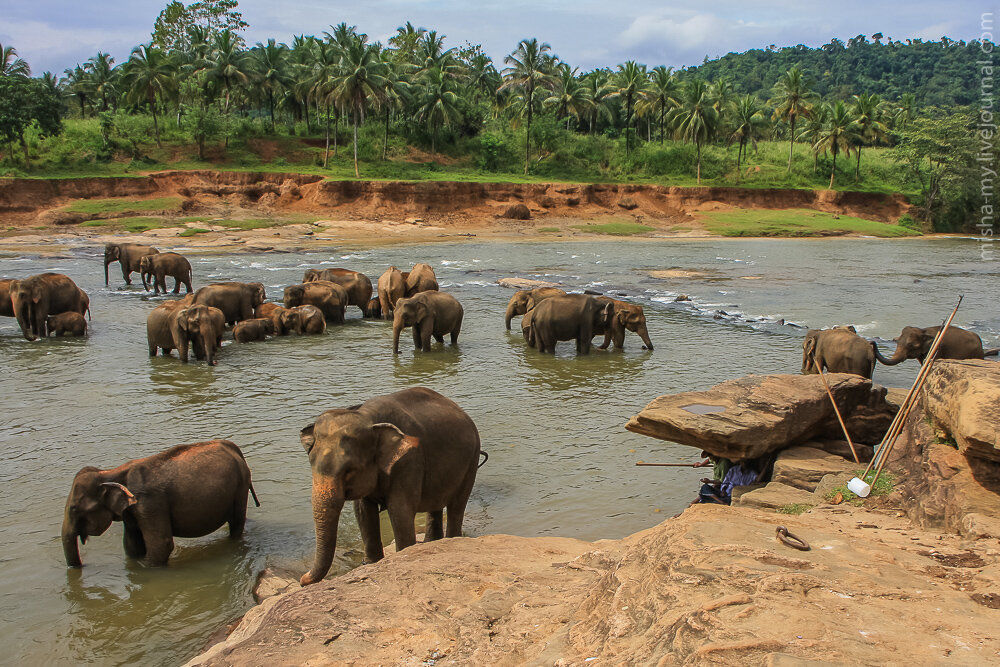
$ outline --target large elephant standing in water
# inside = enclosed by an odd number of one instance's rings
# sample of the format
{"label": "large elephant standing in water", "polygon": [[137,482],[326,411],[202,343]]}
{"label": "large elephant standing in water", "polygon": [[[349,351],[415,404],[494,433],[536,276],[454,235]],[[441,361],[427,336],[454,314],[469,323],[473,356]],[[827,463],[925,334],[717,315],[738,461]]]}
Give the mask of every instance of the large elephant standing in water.
{"label": "large elephant standing in water", "polygon": [[190,305],[177,301],[168,301],[153,309],[147,317],[147,340],[150,357],[155,357],[158,347],[166,357],[171,349],[177,349],[182,362],[187,363],[189,346],[193,345],[196,359],[207,361],[208,365],[216,365],[216,352],[220,349],[222,337],[225,330],[225,317],[219,309],[199,304]]}
{"label": "large elephant standing in water", "polygon": [[165,566],[174,547],[174,537],[202,537],[229,523],[229,537],[236,540],[243,534],[249,491],[259,506],[251,481],[251,474],[240,448],[229,440],[214,440],[173,447],[152,456],[134,460],[109,470],[86,466],[76,474],[66,503],[62,528],[62,542],[67,565],[74,568],[82,565],[77,540],[85,544],[88,537],[104,534],[114,520],[124,523],[124,550],[130,558],[144,558],[148,565]]}
{"label": "large elephant standing in water", "polygon": [[625,334],[626,330],[636,333],[643,342],[643,349],[653,351],[653,345],[649,337],[646,320],[642,306],[604,296],[595,297],[595,301],[602,306],[609,304],[614,308],[610,324],[606,327],[596,322],[594,331],[595,335],[604,334],[605,338],[599,349],[607,349],[613,341],[615,350],[622,350],[624,346]]}
{"label": "large elephant standing in water", "polygon": [[529,312],[533,314],[530,326],[531,335],[534,339],[535,347],[541,352],[555,353],[556,341],[576,340],[577,354],[589,354],[595,329],[604,330],[610,328],[614,310],[612,303],[600,304],[592,296],[580,294],[571,294],[566,296],[551,297],[541,302]]}
{"label": "large elephant standing in water", "polygon": [[437,291],[420,292],[412,297],[401,299],[396,303],[393,319],[393,354],[399,354],[399,337],[403,328],[412,327],[414,347],[428,353],[431,349],[431,337],[443,343],[445,334],[450,334],[451,344],[456,345],[464,315],[464,309],[456,298],[449,294]]}
{"label": "large elephant standing in water", "polygon": [[12,306],[19,325],[25,338],[32,341],[39,337],[46,337],[49,333],[47,322],[49,316],[66,312],[89,313],[90,300],[86,293],[76,285],[74,281],[67,276],[56,273],[44,273],[13,281],[9,284]]}
{"label": "large elephant standing in water", "polygon": [[158,249],[145,245],[129,243],[109,243],[105,245],[104,261],[105,285],[109,285],[109,265],[117,260],[120,264],[123,276],[127,285],[131,285],[131,273],[140,271],[140,262],[142,257],[159,253]]}
{"label": "large elephant standing in water", "polygon": [[406,289],[406,282],[402,272],[395,266],[391,266],[377,279],[377,292],[381,314],[384,319],[390,319],[395,308],[396,303],[401,299],[405,297]]}
{"label": "large elephant standing in water", "polygon": [[321,311],[328,322],[343,324],[345,320],[345,312],[349,299],[346,289],[338,283],[327,281],[316,280],[298,285],[292,285],[285,288],[283,302],[285,307],[292,308],[304,305],[311,305],[316,307]]}
{"label": "large elephant standing in water", "polygon": [[[884,365],[896,365],[908,359],[917,359],[922,365],[930,349],[934,339],[942,327],[938,326],[922,328],[906,326],[895,340],[897,347],[892,357],[888,359],[881,354],[875,341],[871,343],[876,358]],[[937,359],[983,359],[985,355],[980,337],[974,333],[955,326],[949,326],[938,349]],[[995,350],[989,350],[988,354],[995,354]]]}
{"label": "large elephant standing in water", "polygon": [[171,252],[147,255],[141,258],[139,263],[140,273],[144,288],[148,289],[147,282],[153,285],[155,294],[160,294],[161,288],[165,295],[167,291],[166,277],[173,277],[175,281],[174,294],[179,294],[181,285],[185,285],[187,293],[192,293],[192,271],[190,261],[180,254]]}
{"label": "large elephant standing in water", "polygon": [[335,283],[340,285],[346,290],[348,297],[347,305],[353,305],[359,307],[363,316],[368,316],[368,306],[373,294],[373,287],[371,281],[365,274],[352,270],[340,268],[322,269],[310,269],[305,272],[303,279],[303,284],[315,281],[326,281]]}
{"label": "large elephant standing in water", "polygon": [[255,310],[261,306],[266,298],[265,289],[262,283],[223,282],[206,285],[195,292],[193,302],[199,304],[217,308],[223,312],[226,324],[234,324],[239,321],[253,318]]}
{"label": "large elephant standing in water", "polygon": [[817,366],[832,373],[849,373],[859,375],[868,379],[872,378],[875,362],[875,357],[871,344],[856,333],[854,327],[837,327],[829,329],[808,331],[802,345],[803,351],[801,373],[806,374],[818,373]]}
{"label": "large elephant standing in water", "polygon": [[[480,452],[480,438],[475,423],[457,404],[428,388],[416,387],[372,399],[351,408],[326,411],[301,431],[300,439],[308,455],[312,471],[312,505],[316,536],[315,560],[310,571],[302,576],[299,583],[306,585],[321,581],[330,569],[337,542],[339,520],[345,501],[353,500],[367,561],[376,562],[384,556],[378,511],[387,509],[398,551],[415,544],[415,513],[428,512],[425,541],[461,536],[466,506],[475,482]],[[443,509],[447,509],[447,527],[444,531]]]}
{"label": "large elephant standing in water", "polygon": [[511,330],[511,322],[514,317],[518,315],[523,315],[536,306],[537,304],[545,299],[555,296],[566,296],[566,292],[561,289],[553,287],[542,287],[529,290],[518,290],[511,298],[508,303],[505,313],[505,324],[507,331]]}
{"label": "large elephant standing in water", "polygon": [[431,266],[425,263],[416,263],[410,271],[403,273],[406,286],[405,296],[410,297],[422,292],[429,291],[437,291],[439,287],[435,272]]}

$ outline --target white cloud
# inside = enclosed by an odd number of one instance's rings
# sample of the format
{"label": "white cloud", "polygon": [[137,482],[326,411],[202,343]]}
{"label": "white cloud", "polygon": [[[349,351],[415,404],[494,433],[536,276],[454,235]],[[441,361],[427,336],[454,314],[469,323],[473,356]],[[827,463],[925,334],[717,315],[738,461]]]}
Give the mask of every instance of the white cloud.
{"label": "white cloud", "polygon": [[57,27],[49,22],[30,21],[6,21],[2,27],[2,36],[4,45],[12,45],[17,49],[19,56],[30,63],[34,75],[39,75],[46,69],[60,74],[64,69],[101,51],[112,53],[119,62],[128,56],[131,49],[137,42],[131,30],[121,35],[111,31],[77,26]]}

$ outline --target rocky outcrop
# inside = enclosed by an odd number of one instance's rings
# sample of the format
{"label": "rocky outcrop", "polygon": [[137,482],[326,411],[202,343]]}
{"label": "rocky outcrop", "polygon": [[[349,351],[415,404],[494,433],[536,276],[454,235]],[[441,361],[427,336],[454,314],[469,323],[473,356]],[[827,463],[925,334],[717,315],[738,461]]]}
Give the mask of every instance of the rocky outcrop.
{"label": "rocky outcrop", "polygon": [[[724,382],[708,390],[661,396],[650,403],[625,426],[630,431],[703,449],[712,454],[734,460],[756,458],[806,441],[835,429],[839,431],[832,405],[818,375],[769,375],[745,377]],[[878,441],[882,435],[871,424],[883,424],[882,434],[894,414],[894,408],[885,401],[885,390],[858,376],[847,374],[828,374],[827,381],[852,434],[858,440]],[[865,429],[850,419],[856,413],[864,417]]]}
{"label": "rocky outcrop", "polygon": [[784,484],[801,490],[813,491],[825,475],[846,473],[859,467],[843,458],[809,446],[799,446],[784,450],[779,453],[774,464],[772,478],[773,482]]}
{"label": "rocky outcrop", "polygon": [[993,361],[971,360],[946,360],[936,362],[894,448],[888,466],[898,477],[897,485],[903,491],[904,505],[911,517],[922,525],[941,528],[973,537],[989,535],[1000,537],[1000,466],[997,455],[1000,444],[1000,365]]}
{"label": "rocky outcrop", "polygon": [[[187,663],[192,666],[253,665],[531,665],[874,664],[890,658],[898,664],[936,664],[956,656],[965,664],[991,664],[1000,650],[993,600],[1000,600],[998,553],[984,542],[965,546],[957,536],[927,534],[913,528],[906,519],[853,507],[824,505],[796,517],[748,508],[699,505],[678,517],[622,540],[589,543],[566,539],[495,536],[443,540],[416,546],[334,579],[270,598],[249,612],[227,640]],[[778,524],[810,543],[812,551],[795,551],[775,540]]]}
{"label": "rocky outcrop", "polygon": [[517,220],[527,220],[531,218],[531,213],[527,206],[519,203],[520,204],[515,204],[506,208],[500,217]]}
{"label": "rocky outcrop", "polygon": [[821,501],[810,491],[778,481],[772,481],[763,487],[746,492],[734,498],[733,504],[736,505],[768,510],[777,510],[794,505],[805,508],[813,507]]}

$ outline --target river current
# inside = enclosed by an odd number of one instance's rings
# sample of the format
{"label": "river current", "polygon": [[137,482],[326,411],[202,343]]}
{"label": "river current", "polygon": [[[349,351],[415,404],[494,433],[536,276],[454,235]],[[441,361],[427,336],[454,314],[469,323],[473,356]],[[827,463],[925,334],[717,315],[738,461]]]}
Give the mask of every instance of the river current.
{"label": "river current", "polygon": [[[147,355],[145,316],[158,302],[136,286],[125,288],[115,263],[109,288],[104,286],[100,248],[82,246],[63,259],[0,256],[0,277],[23,277],[45,271],[65,272],[92,296],[91,337],[26,342],[12,319],[0,317],[0,480],[5,491],[0,520],[0,616],[6,647],[1,661],[13,664],[177,664],[196,654],[211,633],[250,609],[255,576],[265,565],[305,572],[313,551],[309,466],[297,432],[323,411],[415,385],[428,386],[457,401],[474,418],[491,459],[480,471],[466,517],[466,534],[561,535],[589,540],[620,537],[665,520],[695,497],[702,470],[634,467],[636,461],[698,461],[697,450],[627,433],[624,422],[659,394],[698,389],[750,373],[799,372],[804,328],[853,323],[863,336],[893,339],[904,325],[940,325],[962,293],[966,296],[955,323],[980,333],[987,347],[1000,346],[999,263],[981,261],[976,242],[964,239],[897,241],[871,239],[538,243],[479,243],[473,239],[462,243],[250,255],[191,255],[195,285],[222,280],[262,281],[274,300],[309,267],[346,266],[376,278],[390,263],[405,269],[420,260],[433,265],[442,288],[454,294],[466,308],[458,347],[436,345],[432,354],[414,353],[409,335],[401,337],[401,355],[391,355],[391,324],[361,319],[356,308],[348,309],[348,322],[319,337],[285,337],[248,345],[225,344],[216,367]],[[223,530],[203,539],[179,539],[168,568],[151,569],[124,559],[120,523],[81,547],[84,569],[65,568],[59,536],[63,507],[74,473],[86,464],[108,468],[179,443],[230,438],[244,450],[262,506],[249,507],[245,537],[232,543]],[[572,342],[560,344],[555,358],[525,348],[515,319],[513,333],[504,331],[503,310],[513,291],[497,286],[497,278],[517,275],[601,291],[643,304],[656,351],[642,351],[639,339],[628,333],[624,354],[601,351],[576,359]],[[361,563],[360,539],[352,511],[344,511],[333,576]],[[917,361],[876,368],[875,382],[907,387],[917,374]],[[695,271],[686,278],[654,279],[649,271]]]}

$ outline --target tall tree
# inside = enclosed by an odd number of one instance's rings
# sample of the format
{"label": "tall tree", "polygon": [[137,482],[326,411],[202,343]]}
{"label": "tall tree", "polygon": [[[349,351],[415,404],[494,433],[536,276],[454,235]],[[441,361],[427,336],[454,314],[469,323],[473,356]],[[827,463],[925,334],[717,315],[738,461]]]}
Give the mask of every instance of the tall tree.
{"label": "tall tree", "polygon": [[[328,40],[316,41],[313,53],[313,61],[311,69],[309,98],[316,102],[318,115],[320,100],[325,104],[325,147],[323,163],[322,167],[327,168],[330,150],[330,130],[331,108],[334,101],[333,90],[334,82],[339,75],[340,71],[341,50],[335,42]],[[333,139],[336,143],[336,134]]]}
{"label": "tall tree", "polygon": [[24,134],[30,126],[36,127],[41,136],[58,135],[62,129],[61,117],[62,103],[58,96],[37,79],[31,79],[25,76],[1,76],[0,81],[0,137],[8,143],[19,142],[22,147],[26,168],[30,170],[29,147]]}
{"label": "tall tree", "polygon": [[648,111],[656,115],[658,128],[660,133],[660,143],[663,144],[666,127],[665,121],[667,114],[679,104],[681,85],[672,69],[661,65],[653,68],[649,73],[650,85],[647,97],[643,104],[648,107]]}
{"label": "tall tree", "polygon": [[769,103],[775,106],[774,118],[784,120],[790,124],[790,141],[787,171],[790,172],[795,139],[795,127],[800,117],[807,117],[814,101],[818,97],[812,89],[812,81],[797,66],[791,68],[781,76],[774,88],[774,97]]}
{"label": "tall tree", "polygon": [[235,86],[245,84],[249,81],[250,63],[246,52],[241,49],[236,35],[230,31],[226,30],[215,35],[211,45],[206,69],[209,80],[222,88],[225,101],[223,113],[228,115],[230,106],[232,91]]}
{"label": "tall tree", "polygon": [[588,73],[584,77],[584,83],[587,89],[591,102],[588,118],[588,133],[592,134],[597,123],[602,119],[610,122],[613,117],[610,106],[610,101],[613,89],[610,83],[610,73],[604,69],[598,69]]}
{"label": "tall tree", "polygon": [[85,118],[86,103],[90,96],[92,91],[92,87],[89,77],[84,69],[78,63],[75,68],[68,68],[64,71],[67,90],[70,95],[76,97],[80,107],[80,112],[81,118]]}
{"label": "tall tree", "polygon": [[683,92],[681,103],[671,114],[671,121],[675,128],[675,134],[681,139],[695,143],[697,154],[697,182],[700,186],[701,168],[701,148],[703,144],[709,141],[714,137],[718,124],[718,112],[710,95],[709,87],[702,79],[693,79],[686,82]]}
{"label": "tall tree", "polygon": [[741,157],[746,154],[747,147],[752,146],[756,151],[757,141],[762,135],[766,122],[762,113],[763,107],[760,101],[756,96],[747,94],[739,98],[733,103],[732,124],[733,129],[729,136],[728,144],[738,143],[737,170],[737,183],[741,177]]}
{"label": "tall tree", "polygon": [[567,131],[569,130],[570,118],[576,118],[578,122],[589,110],[592,103],[589,90],[584,83],[577,75],[577,68],[571,68],[567,63],[562,63],[556,67],[555,82],[552,92],[543,102],[543,106],[554,109],[557,119],[565,119]]}
{"label": "tall tree", "polygon": [[612,97],[618,97],[624,100],[626,111],[625,134],[626,158],[630,157],[630,141],[629,134],[635,103],[645,97],[649,89],[649,80],[645,65],[640,65],[633,61],[628,61],[618,67],[618,71],[611,77],[611,83],[613,88]]}
{"label": "tall tree", "polygon": [[134,48],[125,66],[124,82],[128,90],[128,97],[135,102],[144,101],[148,104],[153,116],[155,137],[158,146],[162,145],[160,139],[156,100],[158,96],[162,102],[173,85],[174,64],[163,51],[149,43]]}
{"label": "tall tree", "polygon": [[390,119],[392,112],[402,109],[410,96],[411,88],[404,74],[405,63],[401,63],[396,60],[393,53],[388,49],[383,49],[380,54],[384,66],[383,70],[384,88],[381,104],[384,115],[384,130],[382,160],[386,161],[389,138]]}
{"label": "tall tree", "polygon": [[31,73],[30,68],[27,62],[19,57],[15,48],[11,46],[4,46],[0,43],[0,76],[16,76],[29,77]]}
{"label": "tall tree", "polygon": [[860,180],[860,162],[862,145],[866,143],[874,147],[878,141],[885,141],[888,131],[881,119],[881,98],[875,94],[853,95],[851,107],[851,111],[855,118],[859,134],[856,152],[856,163],[855,178],[856,182]]}
{"label": "tall tree", "polygon": [[437,67],[425,72],[422,77],[417,118],[421,121],[427,123],[432,132],[432,156],[436,150],[436,138],[439,128],[443,126],[449,126],[459,117],[458,104],[459,98],[453,88],[455,84],[445,72]]}
{"label": "tall tree", "polygon": [[358,125],[363,123],[366,111],[370,105],[376,105],[383,99],[386,83],[383,73],[384,65],[380,57],[378,45],[368,44],[366,35],[356,35],[350,41],[343,51],[339,72],[332,83],[330,95],[338,105],[351,112],[353,124],[353,145],[355,176],[360,178],[358,162]]}
{"label": "tall tree", "polygon": [[819,139],[813,146],[813,150],[825,152],[829,151],[832,155],[832,164],[829,188],[833,190],[837,155],[843,153],[848,157],[852,147],[860,136],[860,131],[855,118],[843,100],[837,100],[831,107],[826,125]]}
{"label": "tall tree", "polygon": [[[820,139],[827,124],[831,108],[829,104],[824,102],[814,104],[809,116],[806,120],[798,139],[803,140],[811,146],[814,146]],[[814,163],[813,172],[815,174],[818,168],[818,151],[813,150]]]}
{"label": "tall tree", "polygon": [[89,59],[84,65],[84,69],[88,74],[94,94],[101,98],[101,111],[107,111],[109,107],[108,96],[113,93],[113,86],[115,77],[114,68],[114,58],[105,52],[98,52],[95,56]]}
{"label": "tall tree", "polygon": [[275,94],[281,92],[291,81],[288,70],[288,47],[284,44],[278,44],[274,38],[267,40],[266,44],[258,43],[252,53],[252,60],[257,82],[267,93],[272,133],[275,133]]}
{"label": "tall tree", "polygon": [[528,173],[530,157],[531,129],[536,90],[550,87],[551,76],[549,68],[551,61],[545,56],[552,48],[546,43],[539,43],[536,38],[521,40],[516,50],[506,57],[504,61],[507,66],[503,72],[504,83],[499,90],[515,89],[520,90],[524,96],[527,125],[524,174]]}

